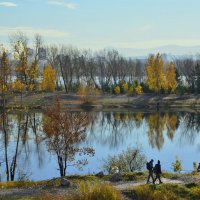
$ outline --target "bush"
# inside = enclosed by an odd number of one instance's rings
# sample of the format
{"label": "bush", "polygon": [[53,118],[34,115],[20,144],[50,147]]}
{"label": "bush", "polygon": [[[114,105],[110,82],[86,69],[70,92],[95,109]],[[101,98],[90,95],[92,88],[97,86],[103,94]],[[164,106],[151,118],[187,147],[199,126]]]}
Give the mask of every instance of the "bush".
{"label": "bush", "polygon": [[120,94],[121,91],[119,86],[116,86],[114,90],[115,94]]}
{"label": "bush", "polygon": [[141,170],[145,165],[146,161],[146,159],[145,155],[142,154],[140,149],[128,147],[126,151],[124,151],[118,155],[112,156],[108,156],[108,157],[105,161],[104,159],[104,164],[103,166],[104,170],[108,172],[110,175],[110,173],[114,173],[113,169],[117,168],[118,169],[120,173],[132,172],[137,170]]}
{"label": "bush", "polygon": [[178,157],[176,157],[176,161],[172,163],[173,171],[179,173],[182,171],[182,167],[181,160],[180,161]]}
{"label": "bush", "polygon": [[141,85],[137,85],[135,88],[135,93],[138,94],[142,94],[143,92],[142,86]]}

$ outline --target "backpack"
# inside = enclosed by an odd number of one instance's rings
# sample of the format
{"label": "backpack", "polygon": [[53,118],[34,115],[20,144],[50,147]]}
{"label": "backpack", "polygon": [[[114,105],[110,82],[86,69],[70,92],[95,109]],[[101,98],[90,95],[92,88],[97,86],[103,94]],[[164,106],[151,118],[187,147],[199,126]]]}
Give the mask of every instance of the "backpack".
{"label": "backpack", "polygon": [[151,166],[150,167],[150,162],[147,162],[146,165],[146,169],[149,170],[150,170]]}

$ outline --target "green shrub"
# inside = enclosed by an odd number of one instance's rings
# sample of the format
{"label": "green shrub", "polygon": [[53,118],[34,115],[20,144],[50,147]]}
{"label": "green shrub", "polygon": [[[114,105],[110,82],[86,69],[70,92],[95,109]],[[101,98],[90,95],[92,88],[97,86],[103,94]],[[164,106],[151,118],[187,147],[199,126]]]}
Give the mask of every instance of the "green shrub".
{"label": "green shrub", "polygon": [[103,166],[104,170],[108,172],[109,174],[112,173],[112,169],[117,167],[118,168],[120,173],[124,173],[138,171],[142,170],[145,165],[146,161],[146,159],[145,155],[141,153],[141,149],[128,147],[126,151],[122,151],[122,153],[113,156],[109,156],[104,160],[104,164]]}
{"label": "green shrub", "polygon": [[172,165],[174,172],[176,172],[180,173],[182,170],[182,166],[181,159],[180,161],[177,155],[175,162],[172,163]]}

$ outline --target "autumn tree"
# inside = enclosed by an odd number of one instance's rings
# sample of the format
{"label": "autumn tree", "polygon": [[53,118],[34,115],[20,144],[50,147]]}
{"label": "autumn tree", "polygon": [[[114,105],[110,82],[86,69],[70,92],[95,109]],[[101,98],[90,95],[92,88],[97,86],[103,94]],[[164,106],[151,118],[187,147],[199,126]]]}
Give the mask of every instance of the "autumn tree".
{"label": "autumn tree", "polygon": [[19,80],[24,84],[26,85],[26,90],[29,91],[35,91],[37,87],[38,81],[39,72],[38,68],[39,54],[39,48],[41,47],[42,43],[42,39],[40,35],[38,34],[35,35],[34,44],[34,51],[31,51],[31,50],[28,45],[28,39],[24,33],[20,32],[18,32],[10,37],[10,39],[11,45],[13,49],[14,57],[17,63],[15,67],[15,69],[17,80]]}
{"label": "autumn tree", "polygon": [[55,90],[56,84],[56,72],[52,67],[51,65],[48,65],[44,67],[43,73],[43,77],[41,85],[43,91],[49,92],[53,92]]}
{"label": "autumn tree", "polygon": [[146,65],[147,77],[147,84],[150,90],[154,91],[159,93],[164,87],[165,79],[163,68],[164,68],[164,62],[161,55],[159,54],[155,55],[157,56],[152,55],[149,57]]}
{"label": "autumn tree", "polygon": [[80,167],[88,163],[86,159],[75,159],[75,155],[79,154],[79,156],[90,155],[94,155],[94,149],[87,147],[80,147],[79,144],[85,141],[86,135],[86,128],[88,124],[88,118],[86,113],[73,113],[65,109],[64,111],[58,98],[56,98],[51,105],[46,108],[43,123],[44,132],[46,133],[47,137],[47,143],[48,149],[56,154],[59,167],[60,171],[60,176],[66,176],[66,170],[68,166],[75,166]]}
{"label": "autumn tree", "polygon": [[177,84],[176,79],[176,75],[174,65],[172,62],[168,64],[166,71],[166,78],[165,91],[172,93],[174,93],[176,89]]}

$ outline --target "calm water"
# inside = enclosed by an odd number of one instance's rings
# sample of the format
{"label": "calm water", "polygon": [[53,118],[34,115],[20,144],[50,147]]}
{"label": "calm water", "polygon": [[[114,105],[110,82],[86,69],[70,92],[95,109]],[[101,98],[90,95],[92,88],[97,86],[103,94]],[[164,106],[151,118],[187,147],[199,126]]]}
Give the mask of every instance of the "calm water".
{"label": "calm water", "polygon": [[[162,168],[168,171],[172,171],[171,164],[177,156],[182,160],[184,173],[193,170],[193,161],[200,162],[200,113],[186,113],[182,112],[168,113],[145,113],[143,112],[137,113],[125,111],[115,112],[91,112],[87,113],[91,122],[87,128],[87,135],[85,143],[79,145],[84,146],[92,146],[95,150],[95,157],[88,157],[89,164],[83,167],[82,171],[72,167],[67,168],[67,174],[85,174],[102,171],[102,160],[109,155],[117,154],[124,150],[126,150],[128,146],[141,148],[141,151],[146,155],[147,159],[161,160]],[[43,114],[39,112],[34,113],[24,113],[21,119],[21,131],[18,139],[18,132],[19,114],[8,114],[6,119],[9,126],[7,130],[8,136],[7,140],[8,142],[7,152],[9,165],[12,165],[12,161],[16,151],[17,141],[19,141],[16,162],[17,165],[15,174],[15,180],[21,177],[25,174],[30,180],[38,180],[47,179],[59,176],[58,165],[56,155],[52,152],[48,151],[46,135],[43,131],[42,124]],[[0,168],[1,180],[5,181],[6,177],[5,168],[6,170],[5,159],[5,136],[2,131],[2,127],[0,127],[0,162],[2,162]]]}

